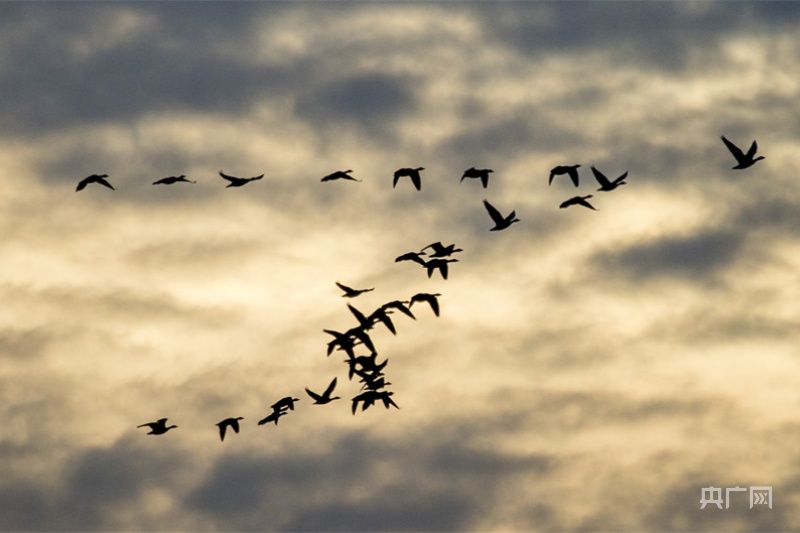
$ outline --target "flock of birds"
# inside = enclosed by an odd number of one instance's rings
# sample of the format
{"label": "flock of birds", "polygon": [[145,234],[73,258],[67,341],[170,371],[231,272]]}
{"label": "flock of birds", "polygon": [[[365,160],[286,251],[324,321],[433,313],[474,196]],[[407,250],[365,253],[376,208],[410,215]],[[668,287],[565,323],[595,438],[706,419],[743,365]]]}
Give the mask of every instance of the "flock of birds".
{"label": "flock of birds", "polygon": [[[440,311],[437,293],[418,293],[405,300],[394,300],[383,304],[369,314],[364,313],[349,303],[346,305],[358,324],[342,332],[326,328],[322,331],[333,337],[327,344],[327,356],[339,350],[345,353],[349,380],[357,378],[361,385],[360,392],[351,399],[351,411],[355,415],[359,408],[363,411],[380,402],[386,408],[399,408],[392,398],[394,393],[386,388],[391,384],[383,373],[389,359],[378,362],[378,353],[369,332],[380,323],[396,336],[397,330],[390,315],[398,312],[416,320],[411,308],[416,303],[427,303],[438,318]],[[453,244],[445,245],[441,242],[434,242],[416,251],[404,253],[395,259],[396,263],[409,261],[420,265],[427,270],[428,279],[437,270],[446,281],[449,271],[448,265],[459,261],[452,255],[464,251]],[[765,157],[756,155],[758,147],[754,140],[746,153],[722,135],[723,142],[738,163],[732,169],[746,169]],[[277,424],[279,419],[294,410],[299,398],[286,396],[273,403],[268,414],[258,421],[258,425]],[[495,225],[489,231],[501,231],[520,221],[513,210],[505,216],[485,199],[483,204]],[[627,171],[612,180],[595,167],[591,166],[592,174],[600,187],[596,191],[609,192],[626,183]],[[333,395],[338,380],[335,376],[322,393],[315,392],[306,387],[305,391],[315,405],[325,405],[341,398]],[[550,170],[549,185],[556,177],[567,176],[576,188],[580,185],[579,164],[557,166]],[[398,169],[393,175],[393,188],[403,178],[408,177],[416,190],[421,190],[421,172],[424,167]],[[488,187],[491,170],[472,167],[464,172],[460,180],[479,179],[484,188]],[[148,434],[161,435],[179,426],[167,424],[168,417],[137,426],[150,428]],[[228,428],[239,434],[241,417],[229,417],[217,423],[220,439],[224,441]],[[82,179],[75,190],[80,191],[93,182],[114,189],[106,179],[108,175],[95,174]],[[592,210],[598,210],[588,201],[593,195],[575,196],[561,203],[560,208],[579,205]],[[263,175],[247,178],[231,176],[219,171],[220,176],[229,182],[228,187],[241,187],[252,181],[263,179]],[[342,298],[353,299],[375,288],[355,289],[337,281],[336,285],[343,291]],[[322,178],[322,182],[340,180],[361,181],[351,176],[352,169],[332,173]],[[153,185],[169,185],[180,182],[196,183],[181,175],[158,179]],[[367,354],[357,355],[364,348]]]}

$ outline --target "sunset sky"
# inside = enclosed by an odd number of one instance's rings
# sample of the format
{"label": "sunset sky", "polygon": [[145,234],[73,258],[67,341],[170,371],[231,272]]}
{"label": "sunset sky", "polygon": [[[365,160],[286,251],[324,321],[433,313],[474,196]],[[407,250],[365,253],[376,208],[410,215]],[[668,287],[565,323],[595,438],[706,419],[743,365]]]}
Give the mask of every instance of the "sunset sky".
{"label": "sunset sky", "polygon": [[[0,3],[0,359],[0,531],[800,531],[800,43],[798,2],[135,2]],[[371,334],[399,409],[349,410],[361,384],[348,380],[343,351],[327,357],[328,329],[343,331],[357,324],[346,303],[364,312],[420,292],[440,293],[441,317],[424,304],[413,305],[415,320],[395,312],[396,336],[378,324]],[[396,257],[437,241],[461,247],[447,279]],[[702,487],[773,487],[773,507],[750,506],[748,492],[732,492],[729,510],[700,505]],[[719,137],[723,135],[746,150],[755,139],[763,160],[741,171]],[[287,394],[301,399],[278,425],[256,425]],[[314,406],[303,388],[321,391],[336,376],[341,400]],[[521,221],[494,233],[483,199]],[[592,165],[612,179],[628,171],[626,186],[598,193]],[[563,176],[547,184],[551,167],[581,164],[579,188]],[[420,192],[405,178],[392,188],[394,170],[424,166]],[[242,431],[219,442],[217,421],[242,415]],[[164,417],[179,428],[158,436],[135,426]],[[460,177],[469,167],[494,169],[488,187]],[[265,177],[240,188],[227,188],[217,173]],[[116,191],[94,184],[75,192],[81,178],[105,173]],[[596,209],[558,206],[570,197],[589,194]],[[327,173],[348,169],[361,181],[320,182]],[[334,282],[374,290],[347,301]],[[151,185],[156,179],[182,174],[197,184]]]}

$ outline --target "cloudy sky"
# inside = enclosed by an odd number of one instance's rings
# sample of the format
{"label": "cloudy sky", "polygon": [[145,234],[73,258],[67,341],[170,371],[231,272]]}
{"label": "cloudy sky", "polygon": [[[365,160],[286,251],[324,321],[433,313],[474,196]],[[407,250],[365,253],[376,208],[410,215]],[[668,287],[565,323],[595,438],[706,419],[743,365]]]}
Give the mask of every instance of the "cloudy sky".
{"label": "cloudy sky", "polygon": [[[800,98],[800,3],[786,2],[232,3],[36,3],[0,3],[0,172],[0,529],[20,531],[162,530],[179,531],[771,531],[800,529],[800,238],[797,147]],[[380,325],[371,333],[399,408],[349,412],[360,384],[348,380],[343,351],[326,358],[327,329],[343,331],[357,324],[334,282],[375,290],[351,301],[362,312],[420,292],[440,293],[441,317],[416,303],[416,320],[395,313],[396,337]],[[437,241],[462,248],[447,280],[394,257]],[[750,506],[748,492],[731,492],[730,509],[700,508],[701,488],[772,486],[774,507]],[[746,149],[755,138],[765,159],[742,171],[719,139],[722,134]],[[277,427],[255,424],[286,394],[302,399]],[[627,186],[597,193],[592,164],[612,178],[629,171]],[[314,406],[303,387],[321,390],[335,377],[340,401]],[[495,233],[483,199],[522,221]],[[547,184],[552,166],[581,163],[578,189],[562,176]],[[423,166],[421,192],[404,179],[392,188],[394,169]],[[220,442],[215,423],[229,416],[244,416],[241,432]],[[180,427],[157,437],[135,426],[164,417]],[[226,188],[217,171],[240,176],[266,175],[242,188]],[[77,182],[93,173],[107,174],[116,191],[94,184],[76,193]],[[460,176],[472,167],[494,169],[488,188]],[[575,194],[590,195],[596,210],[558,205]],[[322,176],[341,169],[364,181],[320,183]],[[154,180],[181,173],[198,183],[152,186]]]}

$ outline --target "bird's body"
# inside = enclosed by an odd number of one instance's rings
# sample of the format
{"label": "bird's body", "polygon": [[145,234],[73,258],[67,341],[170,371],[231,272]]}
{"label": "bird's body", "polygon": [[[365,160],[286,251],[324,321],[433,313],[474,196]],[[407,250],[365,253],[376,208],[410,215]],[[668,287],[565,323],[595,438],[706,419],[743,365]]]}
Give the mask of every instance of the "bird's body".
{"label": "bird's body", "polygon": [[724,135],[720,137],[726,146],[737,161],[737,165],[731,168],[734,169],[744,169],[753,165],[758,161],[765,158],[763,156],[755,157],[758,147],[755,139],[752,143],[746,155],[740,148],[730,141],[724,136]]}
{"label": "bird's body", "polygon": [[263,178],[264,174],[258,176],[247,178],[241,178],[224,174],[222,171],[219,171],[219,175],[230,182],[225,188],[236,187],[240,187],[252,181],[259,180]]}
{"label": "bird's body", "polygon": [[418,293],[411,297],[410,302],[410,306],[417,302],[425,302],[429,304],[432,310],[437,318],[439,316],[440,308],[439,309],[438,297],[442,295],[438,293]]}
{"label": "bird's body", "polygon": [[284,410],[275,410],[257,423],[260,425],[264,425],[270,422],[274,422],[275,425],[278,425],[278,421],[280,417],[286,415],[288,411]]}
{"label": "bird's body", "polygon": [[448,263],[454,262],[458,262],[458,259],[450,259],[437,258],[429,260],[424,264],[427,270],[427,274],[430,279],[434,271],[438,269],[443,279],[448,279],[448,272],[449,270]]}
{"label": "bird's body", "polygon": [[576,188],[579,184],[579,177],[577,169],[582,165],[576,164],[574,165],[559,165],[551,169],[549,177],[549,184],[551,184],[555,176],[568,175]]}
{"label": "bird's body", "polygon": [[89,184],[93,183],[97,183],[102,185],[115,191],[114,187],[105,179],[109,176],[106,174],[99,175],[97,174],[93,174],[86,177],[79,182],[76,188],[76,192],[82,190]]}
{"label": "bird's body", "polygon": [[412,261],[417,263],[425,267],[425,261],[421,256],[425,255],[420,252],[409,252],[395,258],[395,262],[408,261]]}
{"label": "bird's body", "polygon": [[193,184],[197,181],[188,180],[184,174],[179,176],[173,176],[162,178],[153,182],[153,186],[154,185],[162,184],[169,185],[179,182],[184,182]]}
{"label": "bird's body", "polygon": [[331,395],[336,386],[337,378],[334,378],[326,389],[321,395],[316,393],[312,391],[306,387],[305,389],[308,395],[314,400],[314,404],[319,405],[323,405],[335,400],[340,399],[340,396],[332,397]]}
{"label": "bird's body", "polygon": [[358,296],[366,292],[373,291],[375,288],[361,289],[354,289],[342,284],[338,281],[334,283],[345,292],[341,297],[353,298]]}
{"label": "bird's body", "polygon": [[137,428],[148,427],[151,429],[147,434],[150,435],[160,435],[165,433],[171,429],[179,427],[176,425],[166,426],[167,418],[162,418],[154,422],[147,423],[137,426]]}
{"label": "bird's body", "polygon": [[320,180],[323,182],[341,179],[359,182],[363,181],[349,175],[354,171],[350,169],[342,171],[337,171],[325,176]]}
{"label": "bird's body", "polygon": [[490,231],[499,231],[508,228],[512,224],[520,220],[516,218],[515,211],[511,211],[509,215],[504,217],[499,211],[486,200],[483,201],[483,202],[487,211],[492,219],[495,225]]}
{"label": "bird's body", "polygon": [[575,196],[565,201],[560,204],[560,208],[565,208],[569,207],[573,205],[580,205],[585,207],[596,211],[597,209],[590,204],[587,200],[593,196],[591,195],[584,196]]}
{"label": "bird's body", "polygon": [[615,179],[616,180],[611,181],[601,172],[592,165],[591,169],[596,179],[600,185],[599,191],[611,191],[617,188],[618,186],[626,184],[625,179],[629,173],[627,171]]}
{"label": "bird's body", "polygon": [[452,244],[445,246],[440,242],[436,242],[427,246],[420,251],[421,253],[430,248],[435,252],[429,256],[432,258],[439,258],[448,257],[454,253],[463,251],[462,249],[456,248],[456,244]]}
{"label": "bird's body", "polygon": [[425,169],[423,167],[417,167],[415,168],[401,168],[394,172],[393,184],[393,188],[395,187],[398,181],[402,177],[409,177],[411,180],[414,186],[418,191],[421,190],[421,180],[420,171]]}
{"label": "bird's body", "polygon": [[289,396],[285,396],[287,397],[282,398],[272,405],[271,408],[276,411],[294,410],[294,403],[300,399]]}
{"label": "bird's body", "polygon": [[469,178],[480,179],[483,186],[483,188],[487,188],[489,179],[489,173],[495,172],[491,169],[476,169],[474,166],[464,171],[460,181],[463,182],[463,180]]}
{"label": "bird's body", "polygon": [[239,420],[243,420],[243,417],[231,417],[223,420],[216,424],[218,427],[221,441],[224,441],[226,430],[229,426],[238,435],[240,428]]}

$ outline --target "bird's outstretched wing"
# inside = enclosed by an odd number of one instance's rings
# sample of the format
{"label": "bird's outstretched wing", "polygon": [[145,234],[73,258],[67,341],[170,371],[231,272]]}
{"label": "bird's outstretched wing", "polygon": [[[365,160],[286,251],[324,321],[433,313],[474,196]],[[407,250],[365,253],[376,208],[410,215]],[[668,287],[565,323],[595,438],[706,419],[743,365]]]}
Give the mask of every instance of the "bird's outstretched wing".
{"label": "bird's outstretched wing", "polygon": [[223,178],[229,181],[234,182],[235,182],[242,179],[237,177],[227,175],[221,171],[219,171],[219,175]]}
{"label": "bird's outstretched wing", "polygon": [[[745,156],[741,149],[730,141],[723,135],[721,138],[723,142],[732,154],[738,161],[746,157]],[[755,146],[755,140],[754,143]]]}
{"label": "bird's outstretched wing", "polygon": [[504,220],[504,218],[499,211],[486,200],[484,198],[483,202],[489,215],[496,224],[502,223]]}
{"label": "bird's outstretched wing", "polygon": [[596,179],[600,185],[604,188],[610,186],[611,184],[610,182],[604,174],[593,166],[592,165],[591,169]]}

